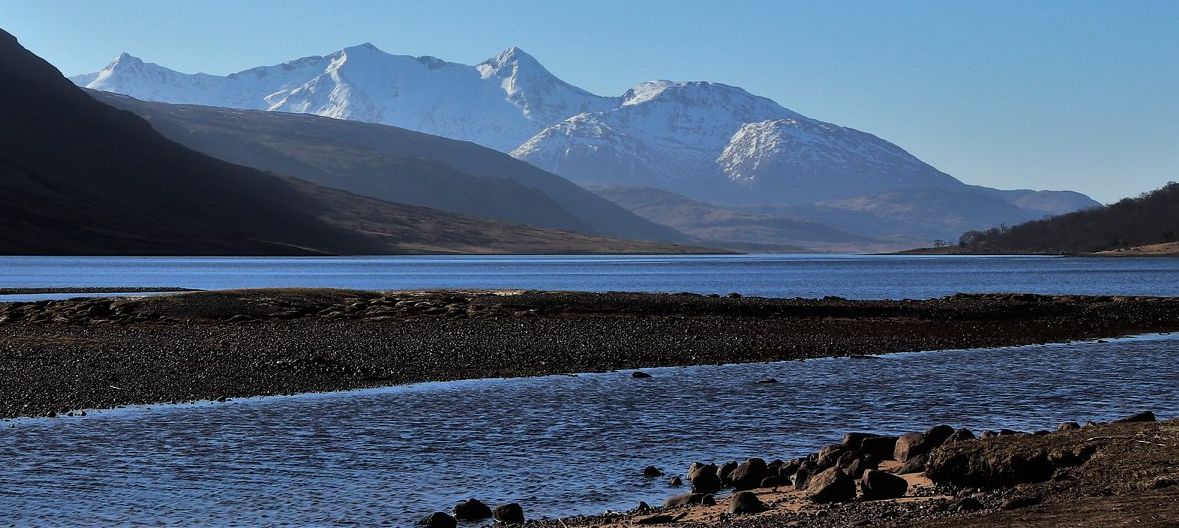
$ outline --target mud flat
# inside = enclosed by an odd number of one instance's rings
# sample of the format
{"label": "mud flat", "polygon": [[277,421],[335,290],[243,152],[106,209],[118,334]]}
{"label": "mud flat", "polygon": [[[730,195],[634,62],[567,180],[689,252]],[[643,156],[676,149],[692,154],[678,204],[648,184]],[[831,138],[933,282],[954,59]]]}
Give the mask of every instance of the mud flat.
{"label": "mud flat", "polygon": [[892,352],[1008,346],[1179,330],[1179,298],[1050,296],[1019,294],[963,295],[920,301],[855,301],[840,299],[779,299],[668,294],[493,291],[380,292],[312,289],[273,289],[199,292],[144,298],[99,298],[0,304],[0,417],[45,416],[131,404],[186,401],[335,390],[428,381],[555,374],[665,366],[787,360],[831,356],[865,356]]}

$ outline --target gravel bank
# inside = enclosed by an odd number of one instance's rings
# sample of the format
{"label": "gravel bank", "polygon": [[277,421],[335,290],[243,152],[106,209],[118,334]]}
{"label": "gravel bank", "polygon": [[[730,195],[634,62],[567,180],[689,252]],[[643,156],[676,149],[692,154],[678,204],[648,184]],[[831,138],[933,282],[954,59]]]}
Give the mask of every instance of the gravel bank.
{"label": "gravel bank", "polygon": [[699,364],[766,361],[952,348],[990,347],[1097,338],[1136,333],[1179,330],[1179,298],[965,295],[922,301],[866,301],[704,297],[687,294],[577,293],[573,292],[376,292],[333,290],[281,289],[199,292],[148,298],[96,299],[0,304],[0,417],[48,416],[76,410],[134,404],[334,390],[414,382]]}

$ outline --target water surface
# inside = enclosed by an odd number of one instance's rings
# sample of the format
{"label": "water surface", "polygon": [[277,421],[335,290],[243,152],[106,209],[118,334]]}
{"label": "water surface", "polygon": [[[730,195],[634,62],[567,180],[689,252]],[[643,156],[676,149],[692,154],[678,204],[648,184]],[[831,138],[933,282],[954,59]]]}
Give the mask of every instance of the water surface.
{"label": "water surface", "polygon": [[[981,429],[1042,429],[1064,420],[1107,420],[1149,408],[1164,418],[1178,416],[1179,339],[1170,335],[1148,338],[969,351],[894,354],[877,359],[840,358],[761,364],[650,369],[652,380],[634,380],[626,372],[520,379],[471,380],[326,394],[246,399],[226,403],[151,407],[98,412],[82,418],[26,419],[3,423],[0,436],[0,521],[23,525],[225,525],[238,524],[387,525],[408,526],[427,513],[473,496],[490,503],[520,501],[529,516],[555,516],[629,508],[642,499],[653,503],[682,490],[640,475],[649,463],[681,474],[691,461],[798,456],[835,440],[848,429],[898,433],[944,423]],[[756,384],[764,375],[778,378],[779,384]]]}
{"label": "water surface", "polygon": [[[437,288],[515,288],[555,290],[726,293],[780,297],[821,297],[829,295],[859,299],[939,297],[959,292],[1017,292],[1094,294],[1179,295],[1179,258],[1077,258],[1004,256],[728,255],[716,256],[445,256],[236,258],[150,257],[0,257],[0,288],[35,287],[178,287],[204,289],[260,287],[328,287],[383,290]],[[34,297],[0,296],[0,300],[26,300]]]}

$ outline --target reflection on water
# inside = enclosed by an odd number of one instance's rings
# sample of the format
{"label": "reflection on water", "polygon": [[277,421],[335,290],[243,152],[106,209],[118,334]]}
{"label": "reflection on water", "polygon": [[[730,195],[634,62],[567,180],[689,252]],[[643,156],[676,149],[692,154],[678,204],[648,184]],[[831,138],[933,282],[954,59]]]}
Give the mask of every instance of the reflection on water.
{"label": "reflection on water", "polygon": [[[640,500],[656,502],[677,491],[660,479],[643,479],[640,469],[652,464],[680,474],[694,460],[797,456],[837,439],[847,429],[897,433],[945,423],[981,429],[1040,429],[1064,420],[1106,420],[1148,408],[1165,417],[1178,416],[1179,339],[1167,336],[1092,343],[892,355],[877,359],[831,359],[763,364],[652,369],[653,379],[635,381],[626,372],[524,379],[451,382],[328,394],[238,400],[227,403],[141,408],[91,413],[83,418],[17,420],[0,429],[0,511],[15,524],[279,524],[408,525],[424,514],[473,496],[490,503],[520,501],[530,516],[555,516],[633,507]],[[763,376],[774,376],[781,384],[756,384]]]}

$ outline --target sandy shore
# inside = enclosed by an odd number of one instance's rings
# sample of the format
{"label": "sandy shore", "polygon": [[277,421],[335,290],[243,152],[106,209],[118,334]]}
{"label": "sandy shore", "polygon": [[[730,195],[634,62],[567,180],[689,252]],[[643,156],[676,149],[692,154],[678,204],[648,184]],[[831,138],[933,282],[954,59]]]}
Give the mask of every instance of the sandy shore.
{"label": "sandy shore", "polygon": [[752,362],[954,348],[991,347],[1107,337],[1137,333],[1179,330],[1179,299],[1163,298],[1005,295],[964,295],[925,301],[861,301],[709,297],[689,294],[657,294],[542,292],[377,292],[303,289],[200,292],[147,298],[97,299],[0,304],[0,417],[43,416],[137,403],[170,402],[334,390],[427,381],[539,375],[663,366]]}
{"label": "sandy shore", "polygon": [[1116,257],[1139,256],[1168,257],[1172,257],[1179,256],[1179,242],[1170,242],[1105,251],[1094,253],[1095,256],[1111,256]]}

